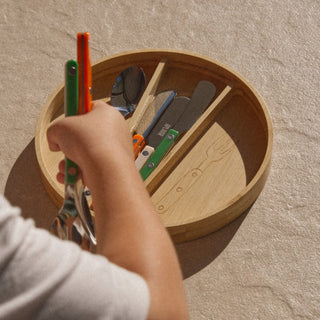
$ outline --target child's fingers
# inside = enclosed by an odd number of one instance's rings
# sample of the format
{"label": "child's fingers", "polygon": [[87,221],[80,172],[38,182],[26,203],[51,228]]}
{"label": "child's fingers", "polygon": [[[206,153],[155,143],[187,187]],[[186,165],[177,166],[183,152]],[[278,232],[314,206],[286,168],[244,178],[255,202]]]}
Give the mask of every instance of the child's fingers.
{"label": "child's fingers", "polygon": [[62,184],[64,184],[65,176],[65,174],[60,172],[56,175],[56,177],[57,181]]}
{"label": "child's fingers", "polygon": [[65,166],[66,168],[65,160],[61,160],[58,165],[58,172],[56,176],[57,181],[60,183],[64,184],[65,176]]}
{"label": "child's fingers", "polygon": [[[56,122],[52,122],[54,123],[48,128],[47,133],[47,139],[49,147],[50,150],[56,152],[56,151],[60,151],[60,146],[59,146],[56,134],[57,128]],[[58,121],[59,123],[59,120]]]}
{"label": "child's fingers", "polygon": [[59,163],[59,167],[58,165],[59,169],[60,174],[61,173],[65,173],[65,171],[66,165],[65,160],[61,160]]}

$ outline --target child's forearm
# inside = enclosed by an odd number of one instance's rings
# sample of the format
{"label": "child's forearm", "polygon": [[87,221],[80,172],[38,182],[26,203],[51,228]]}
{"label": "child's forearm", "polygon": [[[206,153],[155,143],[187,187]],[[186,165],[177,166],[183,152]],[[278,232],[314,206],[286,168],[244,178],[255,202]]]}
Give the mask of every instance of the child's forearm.
{"label": "child's forearm", "polygon": [[98,253],[104,255],[113,262],[139,274],[146,279],[149,286],[152,299],[150,314],[158,315],[160,318],[166,314],[175,319],[187,319],[187,309],[179,264],[171,241],[156,212],[149,196],[131,158],[119,154],[106,164],[103,160],[95,166],[95,170],[90,175],[90,184],[96,215],[96,226],[98,245]]}
{"label": "child's forearm", "polygon": [[[139,173],[136,169],[133,158],[132,138],[124,119],[118,111],[102,102],[98,101],[93,103],[93,108],[91,112],[85,115],[67,118],[55,121],[48,129],[47,133],[50,150],[55,151],[63,151],[67,157],[76,162],[81,169],[82,175],[92,194],[96,218],[96,230],[98,245],[98,252],[117,264],[142,276],[149,285],[151,299],[149,319],[188,319],[185,297],[179,263],[169,236],[163,226],[148,194]],[[59,181],[63,183],[62,172],[57,177]]]}

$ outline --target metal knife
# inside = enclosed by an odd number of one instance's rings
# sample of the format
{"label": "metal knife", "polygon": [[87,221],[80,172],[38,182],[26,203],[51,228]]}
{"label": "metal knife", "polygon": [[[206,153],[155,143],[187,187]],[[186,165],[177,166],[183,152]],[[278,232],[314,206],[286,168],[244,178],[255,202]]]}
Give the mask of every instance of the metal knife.
{"label": "metal knife", "polygon": [[[148,108],[144,115],[142,122],[138,124],[137,129],[138,134],[133,135],[133,146],[135,157],[136,159],[140,152],[145,145],[145,138],[157,123],[162,115],[170,105],[175,97],[177,92],[171,91],[166,91],[158,94],[155,98],[152,104]],[[143,132],[142,135],[138,133]],[[150,121],[151,118],[151,123]]]}
{"label": "metal knife", "polygon": [[[216,92],[216,88],[211,82],[207,81],[200,81],[197,85],[191,97],[191,99],[184,108],[183,112],[173,126],[174,131],[178,133],[173,141],[178,141],[178,136],[184,133],[189,130],[209,105],[213,98]],[[145,180],[151,173],[156,167],[163,157],[159,157],[153,161],[152,156],[147,163],[140,172],[143,179]],[[157,144],[160,139],[161,135],[161,131],[152,131],[153,135],[150,134],[148,138],[148,144],[156,148],[156,150],[153,155],[153,156],[157,154]],[[151,159],[153,166],[149,165],[148,171],[146,167]],[[160,142],[159,147],[162,143],[165,138]],[[167,128],[163,127],[163,131]],[[175,100],[179,98],[180,97],[176,97]],[[173,144],[169,146],[172,148]],[[158,124],[160,123],[161,119],[160,119]]]}
{"label": "metal knife", "polygon": [[159,145],[170,129],[173,128],[178,120],[184,112],[190,100],[189,98],[182,96],[176,96],[170,106],[168,107],[160,118],[155,126],[148,133],[145,137],[147,144],[155,148]]}
{"label": "metal knife", "polygon": [[200,81],[197,85],[192,94],[191,99],[186,108],[184,112],[179,119],[175,124],[173,128],[181,134],[185,132],[192,127],[192,126],[205,110],[209,105],[215,95],[216,91],[216,87],[212,83],[208,81]]}
{"label": "metal knife", "polygon": [[156,167],[163,158],[169,151],[173,145],[179,134],[178,132],[172,129],[170,129],[157,148],[143,167],[140,172],[141,176],[144,181],[151,173]]}

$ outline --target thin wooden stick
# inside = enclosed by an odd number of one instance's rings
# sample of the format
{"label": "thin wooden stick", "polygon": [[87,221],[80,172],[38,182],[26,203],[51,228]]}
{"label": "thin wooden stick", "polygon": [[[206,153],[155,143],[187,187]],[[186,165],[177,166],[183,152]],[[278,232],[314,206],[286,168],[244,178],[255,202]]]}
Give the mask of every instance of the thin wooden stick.
{"label": "thin wooden stick", "polygon": [[144,115],[149,105],[152,101],[153,100],[159,83],[166,66],[166,60],[161,60],[158,65],[149,83],[134,112],[132,117],[127,120],[130,130],[131,133],[134,134],[137,126]]}

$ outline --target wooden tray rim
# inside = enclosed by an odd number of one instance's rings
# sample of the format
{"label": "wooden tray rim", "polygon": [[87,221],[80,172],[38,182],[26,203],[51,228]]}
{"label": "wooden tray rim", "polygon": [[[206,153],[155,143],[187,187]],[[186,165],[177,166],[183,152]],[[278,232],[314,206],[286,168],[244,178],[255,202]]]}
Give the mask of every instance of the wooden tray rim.
{"label": "wooden tray rim", "polygon": [[[144,49],[124,51],[103,57],[92,64],[93,74],[97,75],[105,69],[103,66],[107,61],[111,61],[128,55],[128,64],[132,64],[130,57],[139,54],[155,54],[158,56],[169,56],[180,55],[187,56],[191,58],[195,58],[215,65],[231,74],[236,80],[236,86],[234,94],[242,92],[241,85],[247,87],[259,104],[265,119],[267,140],[265,154],[262,162],[254,176],[241,192],[231,200],[226,205],[215,211],[215,215],[221,213],[231,207],[235,206],[238,202],[242,200],[245,195],[250,193],[259,183],[263,185],[259,186],[262,189],[268,175],[271,163],[271,156],[273,145],[273,126],[269,111],[260,95],[256,90],[245,78],[228,66],[214,59],[201,54],[191,52],[191,51],[182,50],[162,49],[153,48],[151,49]],[[64,82],[57,87],[47,99],[40,113],[36,127],[36,132],[43,132],[46,127],[46,123],[40,120],[45,118],[52,119],[57,110],[51,110],[51,114],[46,114],[49,110],[50,105],[55,98],[59,95],[63,95]],[[41,139],[47,138],[36,134],[35,142],[36,155],[40,169],[43,182],[46,188],[50,188],[56,193],[61,193],[54,188],[55,182],[49,173],[45,175],[42,170],[46,170],[46,168],[41,150]],[[177,227],[186,227],[194,222],[189,222]],[[60,199],[53,199],[57,206]],[[208,217],[202,219],[204,222]],[[153,60],[158,62],[158,59]],[[169,230],[172,227],[168,226]]]}

